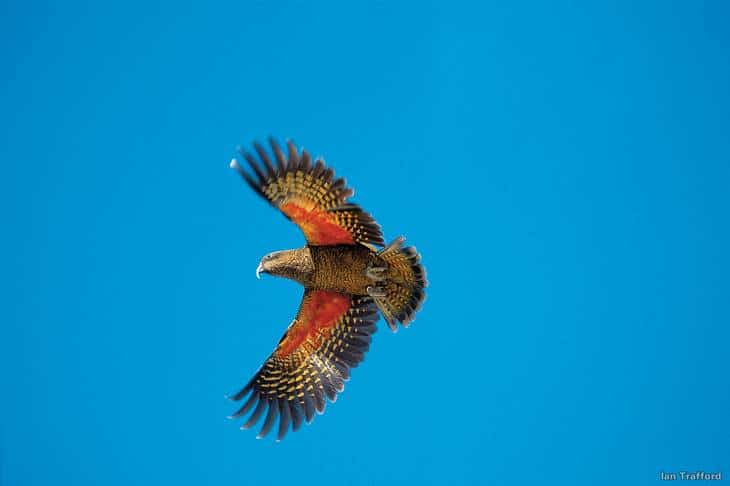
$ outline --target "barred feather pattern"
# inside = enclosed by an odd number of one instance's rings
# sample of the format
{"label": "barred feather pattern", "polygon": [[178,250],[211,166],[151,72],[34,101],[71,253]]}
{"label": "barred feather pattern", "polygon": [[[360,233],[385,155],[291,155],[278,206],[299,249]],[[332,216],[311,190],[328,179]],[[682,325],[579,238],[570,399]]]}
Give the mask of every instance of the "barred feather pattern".
{"label": "barred feather pattern", "polygon": [[[246,386],[230,399],[238,401],[248,397],[242,407],[230,418],[242,417],[253,410],[241,428],[251,428],[267,413],[257,438],[261,438],[269,434],[278,417],[279,421],[277,440],[283,439],[289,429],[296,432],[305,420],[309,424],[316,413],[324,413],[327,398],[332,402],[336,401],[337,394],[344,390],[344,383],[349,380],[350,370],[362,362],[370,344],[372,335],[376,331],[377,309],[370,297],[340,295],[349,299],[349,305],[339,316],[335,316],[333,325],[319,326],[314,322],[306,322],[307,308],[313,294],[320,291],[306,290],[298,315],[285,334],[276,349]],[[306,337],[292,350],[281,351],[291,334],[296,332],[297,328],[307,330]]]}
{"label": "barred feather pattern", "polygon": [[289,219],[298,225],[311,245],[353,244],[358,243],[383,245],[384,241],[380,227],[376,221],[356,204],[346,202],[354,193],[343,178],[335,178],[333,170],[326,167],[323,160],[319,157],[312,163],[312,158],[306,150],[299,151],[292,141],[288,141],[286,155],[274,138],[269,139],[275,164],[263,146],[257,143],[253,144],[258,160],[252,153],[241,150],[240,154],[253,171],[253,175],[246,172],[234,160],[231,165],[256,192],[277,208]]}
{"label": "barred feather pattern", "polygon": [[428,285],[425,269],[421,263],[421,258],[415,247],[402,247],[404,237],[398,237],[377,254],[389,265],[388,276],[384,286],[385,296],[375,298],[375,302],[392,331],[397,331],[397,320],[407,327],[414,318],[416,313],[420,308],[425,298],[425,289]]}

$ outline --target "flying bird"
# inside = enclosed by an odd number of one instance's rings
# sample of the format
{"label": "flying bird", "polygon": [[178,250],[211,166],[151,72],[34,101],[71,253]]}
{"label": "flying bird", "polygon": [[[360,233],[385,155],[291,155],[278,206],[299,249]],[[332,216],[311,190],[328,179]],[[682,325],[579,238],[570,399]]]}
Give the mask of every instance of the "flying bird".
{"label": "flying bird", "polygon": [[297,431],[305,420],[309,424],[316,413],[324,413],[326,399],[334,403],[350,375],[350,370],[362,362],[370,344],[380,313],[394,333],[400,324],[407,327],[424,300],[427,283],[424,268],[415,247],[403,247],[404,238],[400,236],[385,246],[381,229],[372,216],[348,200],[354,193],[342,178],[337,178],[320,157],[314,160],[306,150],[300,150],[289,140],[284,151],[274,139],[270,139],[270,154],[258,143],[253,144],[257,157],[241,149],[240,154],[250,167],[250,172],[245,171],[235,157],[230,164],[252,189],[299,227],[307,241],[302,248],[273,252],[263,257],[255,270],[258,278],[262,273],[292,279],[305,288],[297,313],[273,352],[245,386],[230,399],[237,401],[247,398],[242,406],[231,418],[248,416],[242,428],[250,428],[266,415],[257,438],[265,437],[278,421],[277,440],[281,440],[289,429]]}

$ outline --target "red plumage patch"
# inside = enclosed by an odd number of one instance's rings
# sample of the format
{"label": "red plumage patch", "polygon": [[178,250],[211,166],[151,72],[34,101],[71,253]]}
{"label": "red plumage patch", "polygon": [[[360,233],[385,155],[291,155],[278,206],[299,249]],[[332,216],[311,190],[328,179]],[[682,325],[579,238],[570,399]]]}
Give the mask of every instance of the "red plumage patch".
{"label": "red plumage patch", "polygon": [[310,211],[292,202],[284,204],[280,207],[281,211],[285,214],[296,224],[302,229],[308,242],[315,245],[354,244],[354,240],[350,232],[346,229],[338,225],[332,215],[325,211],[314,207]]}
{"label": "red plumage patch", "polygon": [[350,297],[341,293],[325,291],[312,291],[308,299],[302,304],[302,308],[296,322],[288,332],[286,336],[277,349],[275,353],[278,357],[283,358],[296,350],[308,340],[312,350],[318,348],[329,335],[331,329],[337,322],[349,309],[351,304]]}

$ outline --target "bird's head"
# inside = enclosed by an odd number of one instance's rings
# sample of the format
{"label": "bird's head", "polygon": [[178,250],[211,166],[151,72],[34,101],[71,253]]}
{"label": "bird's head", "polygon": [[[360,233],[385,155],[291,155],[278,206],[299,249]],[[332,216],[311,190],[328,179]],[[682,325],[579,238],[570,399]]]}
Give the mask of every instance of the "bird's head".
{"label": "bird's head", "polygon": [[266,273],[271,275],[280,276],[298,281],[303,284],[311,273],[312,269],[311,255],[307,247],[301,249],[277,251],[265,255],[260,261],[256,271],[257,278],[260,278],[261,273]]}
{"label": "bird's head", "polygon": [[287,258],[286,251],[275,251],[277,252],[272,252],[264,256],[260,261],[256,270],[256,277],[260,279],[261,272],[275,275],[280,275],[288,264],[290,259]]}

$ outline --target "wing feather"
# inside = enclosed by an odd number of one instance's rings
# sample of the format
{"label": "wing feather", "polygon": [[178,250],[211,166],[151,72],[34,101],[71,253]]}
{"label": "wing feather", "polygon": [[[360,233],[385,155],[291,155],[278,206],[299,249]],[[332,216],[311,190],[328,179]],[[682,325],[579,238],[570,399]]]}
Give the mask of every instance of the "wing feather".
{"label": "wing feather", "polygon": [[269,432],[273,426],[276,420],[279,415],[278,399],[274,398],[269,398],[267,402],[269,406],[268,409],[268,413],[266,417],[263,425],[257,437],[258,439],[265,437]]}
{"label": "wing feather", "polygon": [[315,414],[324,412],[327,400],[334,402],[343,390],[351,369],[363,361],[377,318],[374,304],[370,297],[352,296],[340,293],[307,289],[304,294],[297,316],[284,335],[275,350],[245,387],[239,392],[232,396],[232,400],[246,400],[244,405],[230,417],[244,417],[256,405],[253,411],[244,424],[243,428],[249,428],[256,424],[267,411],[264,422],[257,437],[265,437],[272,429],[278,418],[279,424],[276,440],[282,440],[289,428],[295,431],[299,429],[303,421],[310,423]]}
{"label": "wing feather", "polygon": [[348,187],[344,178],[334,179],[334,172],[319,158],[313,162],[310,154],[305,149],[300,153],[294,143],[288,140],[286,156],[274,138],[269,140],[276,164],[275,168],[269,154],[261,144],[254,142],[253,146],[258,159],[252,153],[241,150],[241,154],[257,178],[252,177],[234,160],[231,164],[253,190],[278,209],[301,229],[310,245],[366,244],[385,245],[380,227],[371,216],[356,204],[347,201],[355,192]]}

